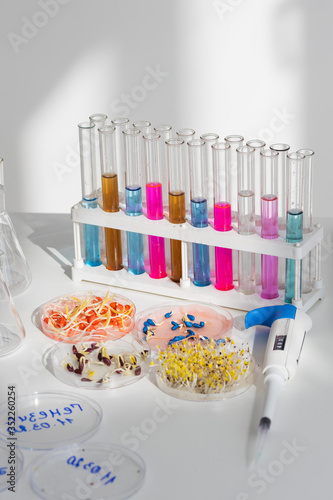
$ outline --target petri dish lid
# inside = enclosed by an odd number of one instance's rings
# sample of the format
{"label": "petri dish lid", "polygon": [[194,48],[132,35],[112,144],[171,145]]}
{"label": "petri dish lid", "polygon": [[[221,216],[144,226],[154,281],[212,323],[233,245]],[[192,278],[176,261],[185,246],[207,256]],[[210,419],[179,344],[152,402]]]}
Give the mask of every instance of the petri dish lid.
{"label": "petri dish lid", "polygon": [[[220,307],[208,306],[197,303],[190,303],[182,305],[164,305],[141,312],[136,316],[136,332],[139,338],[146,339],[152,351],[158,351],[158,345],[162,351],[167,348],[170,340],[176,337],[186,337],[191,332],[195,335],[215,339],[219,339],[231,334],[233,323],[233,318],[230,312]],[[144,334],[144,325],[147,320],[151,320],[157,325],[149,328],[154,332],[154,336],[149,336],[149,332]],[[184,324],[183,317],[190,315],[188,322],[188,327]],[[179,328],[172,330],[174,326],[173,322],[180,324]],[[201,328],[194,325],[200,325],[201,321],[205,323]]]}
{"label": "petri dish lid", "polygon": [[16,443],[12,444],[10,440],[4,441],[0,438],[0,492],[8,489],[11,485],[6,481],[9,480],[10,482],[10,475],[8,478],[7,474],[14,471],[15,482],[18,481],[22,473],[24,460],[21,452],[18,448]]}
{"label": "petri dish lid", "polygon": [[[16,405],[16,418],[14,434],[17,446],[23,448],[41,450],[52,449],[59,446],[83,441],[89,438],[97,431],[102,419],[102,408],[92,399],[68,392],[53,392],[38,392],[18,398]],[[0,431],[7,439],[12,430],[8,427],[8,410],[7,405],[2,405],[0,412]]]}
{"label": "petri dish lid", "polygon": [[142,458],[135,453],[122,447],[106,443],[87,443],[83,445],[78,444],[63,448],[59,448],[43,454],[31,467],[30,478],[32,490],[44,500],[74,499],[79,498],[83,500],[99,500],[104,499],[121,500],[127,498],[139,490],[143,483],[146,469]]}
{"label": "petri dish lid", "polygon": [[45,335],[55,340],[72,343],[83,337],[87,339],[110,339],[114,340],[124,336],[134,328],[135,314],[135,306],[131,300],[123,296],[104,290],[91,290],[89,291],[81,291],[65,294],[52,299],[38,308],[32,315],[32,320],[36,327],[40,329]]}
{"label": "petri dish lid", "polygon": [[[44,361],[45,366],[58,380],[71,386],[98,390],[119,388],[137,382],[147,375],[151,359],[150,349],[147,343],[128,333],[125,337],[114,341],[86,342],[81,341],[75,344],[63,343],[56,344],[46,354]],[[67,369],[68,364],[70,368],[78,371],[81,360],[82,373],[76,373]],[[77,355],[72,353],[77,351]]]}

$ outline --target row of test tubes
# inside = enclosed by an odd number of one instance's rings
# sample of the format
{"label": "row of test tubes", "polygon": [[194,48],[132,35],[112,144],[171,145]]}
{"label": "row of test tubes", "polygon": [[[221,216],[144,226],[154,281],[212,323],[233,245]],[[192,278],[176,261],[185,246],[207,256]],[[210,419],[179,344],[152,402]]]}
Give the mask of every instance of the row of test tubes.
{"label": "row of test tubes", "polygon": [[[288,243],[302,242],[303,233],[312,232],[312,189],[313,151],[307,149],[291,152],[288,144],[273,144],[269,147],[260,139],[249,140],[244,146],[244,138],[239,135],[228,135],[222,142],[217,134],[208,133],[196,138],[193,129],[180,129],[173,136],[171,125],[158,125],[153,130],[150,122],[136,122],[130,126],[128,118],[117,118],[108,123],[106,114],[95,114],[90,117],[90,121],[78,124],[79,132],[83,207],[90,209],[100,207],[108,213],[123,210],[130,218],[144,214],[150,220],[168,219],[171,224],[184,224],[187,220],[193,227],[202,228],[211,225],[216,231],[223,232],[234,230],[244,237],[258,233],[264,239],[284,238]],[[226,291],[233,289],[237,280],[237,291],[249,295],[257,292],[259,265],[260,271],[261,296],[267,300],[279,297],[279,289],[285,288],[285,302],[291,302],[295,292],[295,260],[261,254],[259,263],[257,253],[215,247],[215,274],[211,271],[209,245],[192,243],[193,285],[203,287],[211,284],[213,273],[215,288]],[[166,273],[165,242],[163,237],[148,235],[150,278],[161,279],[169,275],[172,281],[181,282],[183,249],[181,240],[170,240],[170,271]],[[127,271],[135,276],[145,273],[143,234],[127,231]],[[106,269],[116,271],[123,269],[122,235],[120,229],[104,228],[105,238]],[[99,227],[84,223],[85,263],[90,266],[102,265],[99,244]],[[311,282],[310,256],[307,255],[308,279],[303,281]]]}

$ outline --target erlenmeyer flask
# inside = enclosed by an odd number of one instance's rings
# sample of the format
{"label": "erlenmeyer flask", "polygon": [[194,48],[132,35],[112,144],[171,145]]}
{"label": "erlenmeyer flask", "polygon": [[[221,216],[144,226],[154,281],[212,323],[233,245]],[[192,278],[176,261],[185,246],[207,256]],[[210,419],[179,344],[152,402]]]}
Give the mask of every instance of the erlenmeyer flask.
{"label": "erlenmeyer flask", "polygon": [[0,267],[6,284],[10,291],[11,295],[16,295],[24,290],[31,283],[31,273],[15,232],[13,225],[9,216],[5,210],[5,189],[3,179],[3,161],[0,157]]}
{"label": "erlenmeyer flask", "polygon": [[3,275],[0,268],[0,356],[6,355],[12,352],[18,348],[25,336],[25,331],[20,318],[15,308],[15,306],[9,290],[4,280]]}

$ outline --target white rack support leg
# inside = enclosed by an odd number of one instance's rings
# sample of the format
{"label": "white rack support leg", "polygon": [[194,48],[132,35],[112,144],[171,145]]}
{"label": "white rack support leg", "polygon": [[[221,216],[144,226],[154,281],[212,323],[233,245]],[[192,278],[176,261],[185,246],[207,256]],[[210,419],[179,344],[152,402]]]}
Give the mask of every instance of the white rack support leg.
{"label": "white rack support leg", "polygon": [[183,288],[187,288],[191,286],[190,277],[189,279],[188,272],[188,261],[187,246],[187,242],[183,241],[181,241],[181,246],[182,266],[182,277],[180,280],[180,287]]}
{"label": "white rack support leg", "polygon": [[75,222],[73,222],[74,243],[74,268],[80,269],[84,267],[84,261],[81,254],[81,249],[80,228],[80,224]]}
{"label": "white rack support leg", "polygon": [[323,284],[321,274],[321,244],[320,242],[316,245],[315,250],[315,274],[313,282],[313,288],[318,289],[322,288]]}
{"label": "white rack support leg", "polygon": [[294,305],[298,308],[302,308],[301,287],[301,260],[299,259],[295,259],[295,266],[294,287],[294,297],[292,300],[293,305]]}

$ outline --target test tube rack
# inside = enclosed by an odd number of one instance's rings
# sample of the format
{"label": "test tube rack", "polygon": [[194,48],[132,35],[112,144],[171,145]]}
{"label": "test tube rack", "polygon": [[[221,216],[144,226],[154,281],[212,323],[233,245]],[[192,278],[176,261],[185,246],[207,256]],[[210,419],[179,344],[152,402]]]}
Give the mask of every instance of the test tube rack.
{"label": "test tube rack", "polygon": [[[295,296],[292,303],[300,309],[306,311],[315,303],[324,297],[324,289],[321,274],[321,242],[323,238],[323,227],[319,224],[315,224],[311,233],[305,234],[302,242],[294,244],[286,242],[282,236],[272,240],[261,238],[258,234],[242,236],[234,229],[227,232],[218,232],[210,226],[203,228],[196,228],[187,222],[183,224],[172,224],[166,218],[162,220],[150,220],[144,215],[132,217],[128,216],[122,211],[112,213],[103,211],[100,207],[93,209],[84,208],[80,202],[72,207],[71,213],[74,235],[74,262],[72,268],[72,280],[77,281],[88,281],[126,289],[141,291],[175,298],[207,303],[240,310],[248,311],[261,306],[284,304],[284,290],[281,290],[278,298],[269,300],[260,297],[260,285],[255,294],[245,295],[238,292],[236,283],[234,289],[229,291],[218,291],[213,284],[205,287],[195,286],[189,277],[188,269],[187,246],[192,243],[198,243],[260,254],[266,254],[295,260]],[[153,279],[146,273],[139,275],[129,274],[125,268],[118,271],[110,271],[103,265],[92,267],[85,265],[81,250],[81,224],[85,224],[162,237],[169,239],[177,239],[182,241],[182,278],[179,284],[174,282],[168,277],[160,279]],[[314,255],[314,275],[311,292],[301,295],[301,260],[312,251]]]}

